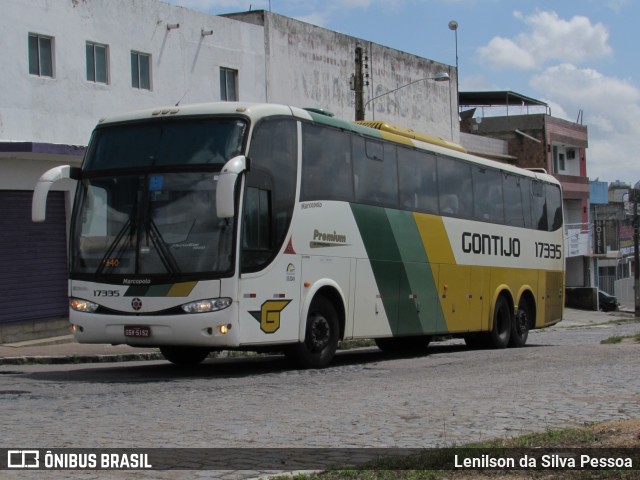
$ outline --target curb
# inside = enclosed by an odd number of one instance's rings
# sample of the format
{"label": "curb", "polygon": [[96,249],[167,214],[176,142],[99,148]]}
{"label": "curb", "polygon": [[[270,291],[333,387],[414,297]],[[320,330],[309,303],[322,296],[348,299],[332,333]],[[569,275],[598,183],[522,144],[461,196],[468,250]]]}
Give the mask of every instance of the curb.
{"label": "curb", "polygon": [[0,358],[0,365],[25,365],[36,364],[40,365],[97,363],[111,363],[120,362],[139,361],[160,360],[164,359],[161,353],[132,353],[130,354],[100,355],[83,355],[61,356],[21,356]]}

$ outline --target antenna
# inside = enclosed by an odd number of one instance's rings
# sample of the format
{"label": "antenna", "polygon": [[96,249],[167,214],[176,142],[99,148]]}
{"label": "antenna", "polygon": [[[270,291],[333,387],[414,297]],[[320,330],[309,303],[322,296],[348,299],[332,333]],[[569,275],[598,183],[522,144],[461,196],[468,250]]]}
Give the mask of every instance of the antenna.
{"label": "antenna", "polygon": [[189,91],[189,87],[182,96],[175,105],[177,108],[181,102],[184,98],[188,92]]}

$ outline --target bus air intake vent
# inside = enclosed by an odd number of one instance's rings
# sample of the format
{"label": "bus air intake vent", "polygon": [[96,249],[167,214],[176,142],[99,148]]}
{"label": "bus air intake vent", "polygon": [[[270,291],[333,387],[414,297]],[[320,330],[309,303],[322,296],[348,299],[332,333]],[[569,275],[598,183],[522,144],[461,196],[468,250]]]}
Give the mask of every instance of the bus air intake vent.
{"label": "bus air intake vent", "polygon": [[401,127],[382,121],[356,121],[357,124],[390,133],[424,142],[462,152],[468,152],[465,148],[460,145],[442,138],[433,135],[417,132],[411,129]]}

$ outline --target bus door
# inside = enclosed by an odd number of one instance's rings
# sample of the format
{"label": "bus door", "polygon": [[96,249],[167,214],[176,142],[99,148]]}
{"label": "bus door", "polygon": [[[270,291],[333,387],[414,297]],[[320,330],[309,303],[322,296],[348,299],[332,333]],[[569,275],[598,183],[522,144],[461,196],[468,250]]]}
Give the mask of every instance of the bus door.
{"label": "bus door", "polygon": [[298,338],[299,324],[299,261],[296,255],[278,255],[281,246],[274,233],[279,219],[274,215],[273,198],[273,181],[270,174],[255,167],[246,177],[240,236],[240,264],[241,271],[239,289],[241,343],[255,344],[294,341]]}

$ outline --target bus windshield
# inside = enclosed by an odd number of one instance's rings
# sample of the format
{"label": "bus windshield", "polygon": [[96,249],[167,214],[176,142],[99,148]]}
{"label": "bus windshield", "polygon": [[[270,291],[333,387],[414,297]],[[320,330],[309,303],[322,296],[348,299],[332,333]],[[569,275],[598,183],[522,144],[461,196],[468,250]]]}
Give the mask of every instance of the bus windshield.
{"label": "bus windshield", "polygon": [[169,120],[159,119],[143,123],[126,123],[96,128],[83,167],[83,171],[110,170],[115,169],[161,167],[206,164],[222,164],[242,152],[246,122],[238,118],[207,119],[199,118],[182,119],[177,118]]}
{"label": "bus windshield", "polygon": [[219,170],[228,160],[241,153],[245,140],[246,122],[241,118],[223,118],[155,119],[151,121],[103,126],[95,130],[83,167],[83,178],[79,186],[74,209],[74,228],[71,243],[71,274],[97,276],[153,275],[174,277],[180,275],[216,276],[230,272],[232,264],[233,219],[219,219],[216,215],[216,190]]}
{"label": "bus windshield", "polygon": [[211,172],[127,175],[86,179],[82,181],[77,200],[71,270],[72,274],[109,275],[157,275],[170,276],[190,274],[223,274],[231,269],[233,220],[217,219],[215,204],[217,174]]}

